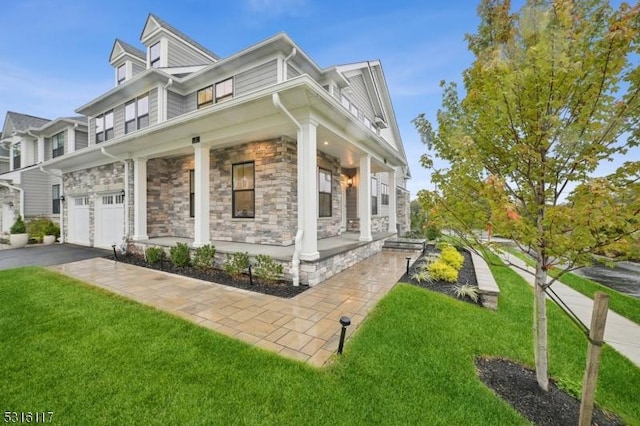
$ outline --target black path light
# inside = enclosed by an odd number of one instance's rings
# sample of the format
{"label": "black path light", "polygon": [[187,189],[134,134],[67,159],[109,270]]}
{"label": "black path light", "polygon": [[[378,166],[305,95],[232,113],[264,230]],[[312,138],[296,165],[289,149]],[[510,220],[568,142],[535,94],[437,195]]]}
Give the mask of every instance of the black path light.
{"label": "black path light", "polygon": [[342,354],[345,339],[346,333],[346,328],[351,324],[351,320],[350,318],[346,316],[342,316],[339,321],[342,326],[340,339],[337,353]]}
{"label": "black path light", "polygon": [[406,257],[406,274],[408,277],[410,270],[410,265],[411,257]]}

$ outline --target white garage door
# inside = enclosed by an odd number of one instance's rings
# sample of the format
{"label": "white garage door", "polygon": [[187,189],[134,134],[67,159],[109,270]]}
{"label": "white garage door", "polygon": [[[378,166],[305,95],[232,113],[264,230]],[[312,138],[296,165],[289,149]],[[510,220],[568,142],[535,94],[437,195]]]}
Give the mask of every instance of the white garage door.
{"label": "white garage door", "polygon": [[0,224],[1,228],[0,233],[4,233],[9,234],[10,228],[13,224],[15,220],[15,215],[12,207],[8,204],[3,204],[2,209],[2,220]]}
{"label": "white garage door", "polygon": [[75,197],[71,200],[69,208],[69,218],[68,222],[69,230],[69,242],[74,244],[89,245],[90,243],[90,226],[89,203],[89,196],[83,196],[81,197]]}
{"label": "white garage door", "polygon": [[107,194],[99,197],[97,208],[96,229],[96,237],[95,246],[109,248],[114,244],[121,245],[124,234],[124,195],[120,194]]}

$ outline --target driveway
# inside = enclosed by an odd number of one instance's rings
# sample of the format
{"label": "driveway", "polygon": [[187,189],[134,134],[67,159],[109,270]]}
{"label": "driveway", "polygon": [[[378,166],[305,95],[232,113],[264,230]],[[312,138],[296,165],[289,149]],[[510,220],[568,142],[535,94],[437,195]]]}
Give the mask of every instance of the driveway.
{"label": "driveway", "polygon": [[51,245],[40,245],[28,246],[24,248],[6,249],[0,250],[0,270],[9,269],[27,265],[47,266],[56,265],[109,255],[111,251],[68,244],[53,244]]}

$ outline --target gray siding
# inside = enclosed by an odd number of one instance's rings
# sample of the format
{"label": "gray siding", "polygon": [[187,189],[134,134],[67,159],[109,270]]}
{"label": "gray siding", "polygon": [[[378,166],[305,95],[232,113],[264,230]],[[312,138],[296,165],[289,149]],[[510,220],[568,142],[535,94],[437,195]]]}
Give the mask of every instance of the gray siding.
{"label": "gray siding", "polygon": [[77,150],[88,147],[88,134],[85,132],[76,130],[75,133],[75,149]]}
{"label": "gray siding", "polygon": [[184,113],[187,113],[196,110],[197,106],[197,102],[196,98],[197,96],[197,92],[196,92],[189,94],[184,97]]}
{"label": "gray siding", "polygon": [[183,114],[184,110],[185,97],[182,96],[176,93],[171,91],[167,91],[167,119],[173,118]]}
{"label": "gray siding", "polygon": [[51,138],[45,138],[44,141],[44,160],[46,161],[52,158],[52,147]]}
{"label": "gray siding", "polygon": [[152,89],[149,93],[149,124],[152,125],[158,123],[158,89]]}
{"label": "gray siding", "polygon": [[90,146],[95,144],[95,118],[90,118],[89,120],[88,133],[88,138]]}
{"label": "gray siding", "polygon": [[52,185],[60,183],[60,179],[46,174],[37,169],[22,173],[22,185],[25,195],[25,216],[29,217],[45,215],[52,215]]}
{"label": "gray siding", "polygon": [[134,76],[139,73],[143,72],[146,68],[146,66],[142,64],[138,64],[137,62],[132,62],[132,75]]}
{"label": "gray siding", "polygon": [[114,138],[124,135],[124,104],[118,106],[113,109],[114,113]]}
{"label": "gray siding", "polygon": [[363,114],[373,121],[374,116],[374,112],[372,107],[370,101],[363,78],[360,74],[349,79],[351,86],[352,90],[352,94],[351,99]]}
{"label": "gray siding", "polygon": [[300,75],[301,73],[294,68],[289,64],[287,64],[287,79],[290,79]]}
{"label": "gray siding", "polygon": [[170,38],[168,40],[168,55],[167,62],[169,67],[175,67],[197,65],[204,65],[212,63],[212,61],[203,55],[180,42]]}
{"label": "gray siding", "polygon": [[263,87],[277,83],[277,62],[275,59],[271,61],[236,75],[235,78],[234,96],[239,96]]}
{"label": "gray siding", "polygon": [[10,171],[10,167],[9,162],[4,160],[0,160],[0,174],[5,173]]}

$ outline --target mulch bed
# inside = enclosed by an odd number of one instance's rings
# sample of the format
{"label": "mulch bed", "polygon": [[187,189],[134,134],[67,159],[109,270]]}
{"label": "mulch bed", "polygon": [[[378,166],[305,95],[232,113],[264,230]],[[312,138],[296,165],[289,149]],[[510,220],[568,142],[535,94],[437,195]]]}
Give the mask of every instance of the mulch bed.
{"label": "mulch bed", "polygon": [[[253,285],[247,273],[239,277],[234,277],[219,269],[211,269],[205,270],[192,267],[178,267],[174,265],[168,260],[164,260],[155,264],[148,264],[141,255],[130,254],[118,256],[118,261],[124,263],[202,280],[246,290],[269,295],[285,298],[291,298],[307,290],[310,287],[306,285],[293,286],[292,281],[282,280],[272,283],[264,283],[254,276]],[[111,260],[115,260],[113,255],[104,257]]]}
{"label": "mulch bed", "polygon": [[[579,417],[580,401],[559,388],[552,379],[549,384],[549,391],[545,392],[539,388],[534,371],[510,360],[494,358],[477,358],[476,363],[480,379],[503,399],[516,409],[520,414],[536,425],[573,426],[578,424]],[[592,424],[601,425],[625,425],[622,420],[595,407],[594,406]]]}
{"label": "mulch bed", "polygon": [[439,292],[468,303],[479,305],[481,304],[480,300],[474,302],[470,297],[466,296],[462,298],[458,298],[455,294],[455,286],[466,284],[477,287],[478,285],[473,264],[470,253],[464,249],[458,249],[464,258],[464,262],[459,274],[457,283],[452,283],[440,280],[436,281],[422,282],[417,282],[410,277],[416,272],[425,256],[431,254],[438,254],[439,250],[433,245],[427,245],[423,254],[418,259],[414,261],[409,270],[409,275],[405,274],[400,278],[400,282],[408,283],[433,291]]}

